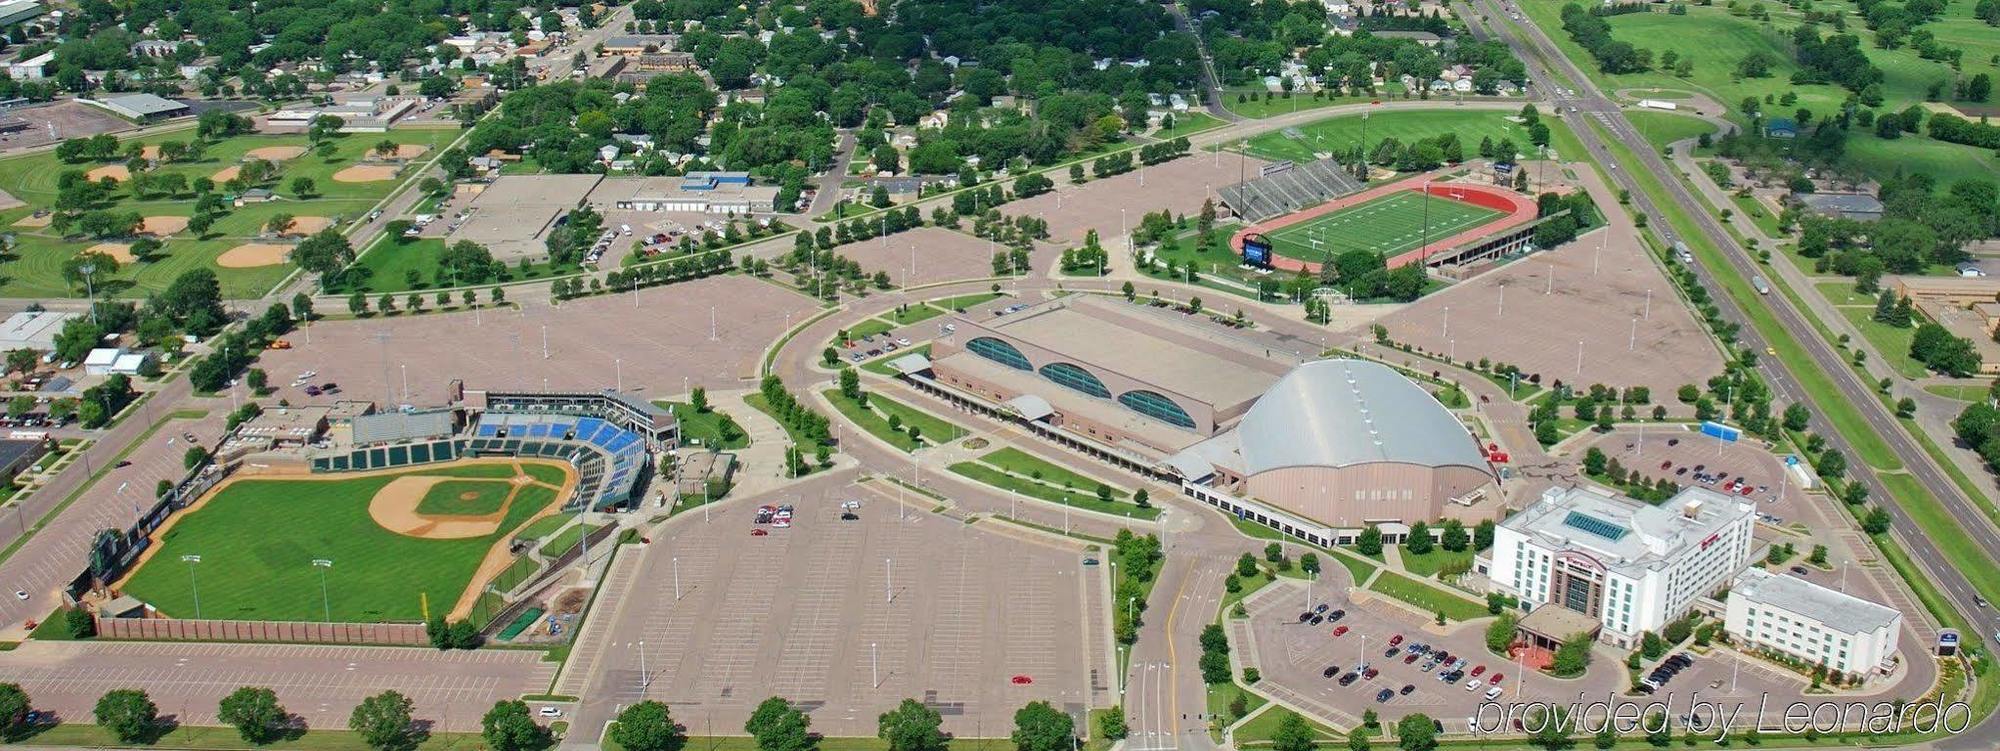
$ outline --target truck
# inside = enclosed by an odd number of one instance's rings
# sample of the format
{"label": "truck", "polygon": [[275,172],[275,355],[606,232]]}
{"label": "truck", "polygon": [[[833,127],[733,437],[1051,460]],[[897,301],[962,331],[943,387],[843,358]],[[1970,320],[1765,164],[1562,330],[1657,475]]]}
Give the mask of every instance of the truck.
{"label": "truck", "polygon": [[1679,109],[1676,103],[1669,101],[1649,99],[1642,99],[1636,105],[1642,108],[1673,111]]}
{"label": "truck", "polygon": [[1770,291],[1769,285],[1763,277],[1759,276],[1753,276],[1751,280],[1752,285],[1760,295],[1768,295]]}

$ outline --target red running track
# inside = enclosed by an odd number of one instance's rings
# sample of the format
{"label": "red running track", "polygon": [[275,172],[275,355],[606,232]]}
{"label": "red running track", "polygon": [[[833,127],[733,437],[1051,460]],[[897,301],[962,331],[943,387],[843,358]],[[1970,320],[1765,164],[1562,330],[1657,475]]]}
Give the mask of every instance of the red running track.
{"label": "red running track", "polygon": [[[1537,218],[1538,210],[1536,203],[1513,191],[1482,185],[1458,183],[1430,183],[1430,194],[1504,212],[1508,215],[1493,222],[1438,239],[1425,246],[1403,252],[1387,259],[1387,268],[1395,268],[1419,260],[1429,252],[1448,249],[1527,224]],[[1245,236],[1252,233],[1270,231],[1311,220],[1401,191],[1422,191],[1431,175],[1418,175],[1330,201],[1326,203],[1239,230],[1231,238],[1231,248],[1240,258]],[[1318,273],[1322,264],[1273,254],[1272,265],[1278,270]]]}

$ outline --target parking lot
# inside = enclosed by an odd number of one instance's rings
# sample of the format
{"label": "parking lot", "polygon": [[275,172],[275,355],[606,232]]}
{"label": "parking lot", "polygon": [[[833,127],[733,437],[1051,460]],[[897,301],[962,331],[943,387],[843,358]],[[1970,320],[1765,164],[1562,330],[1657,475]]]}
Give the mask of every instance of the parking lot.
{"label": "parking lot", "polygon": [[[1762,443],[1751,438],[1728,443],[1696,432],[1678,424],[1648,427],[1643,431],[1628,425],[1597,438],[1593,444],[1627,469],[1636,469],[1650,480],[1666,479],[1683,486],[1700,486],[1757,503],[1760,521],[1773,526],[1825,529],[1831,525],[1822,502],[1809,495],[1796,479],[1783,470],[1783,460],[1762,447]],[[1697,474],[1709,479],[1705,482],[1696,479]]]}
{"label": "parking lot", "polygon": [[1121,217],[1127,222],[1126,229],[1137,227],[1144,214],[1164,210],[1191,217],[1197,215],[1204,201],[1225,187],[1255,177],[1265,162],[1235,154],[1216,155],[1197,152],[1186,157],[1108,178],[1091,178],[1081,185],[1072,185],[1063,174],[1048,175],[1057,182],[1055,191],[1008,204],[1002,213],[1040,217],[1049,223],[1050,242],[1060,248],[1081,244],[1087,231],[1096,228],[1109,247],[1112,239],[1122,236]]}
{"label": "parking lot", "polygon": [[144,688],[164,715],[185,724],[220,725],[214,714],[221,698],[243,685],[274,689],[281,704],[313,729],[344,729],[353,707],[366,697],[394,688],[413,699],[415,718],[432,722],[434,730],[478,731],[482,714],[496,701],[545,691],[557,664],[543,661],[541,652],[500,650],[442,652],[429,649],[291,645],[32,641],[6,654],[6,679],[23,685],[38,710],[51,711],[63,722],[89,722],[92,707],[108,689]]}
{"label": "parking lot", "polygon": [[[1315,625],[1298,620],[1302,612],[1308,612],[1304,583],[1286,579],[1246,599],[1249,623],[1232,627],[1239,636],[1246,631],[1263,679],[1257,686],[1344,728],[1358,723],[1363,710],[1374,709],[1386,725],[1411,712],[1421,712],[1443,721],[1448,732],[1465,732],[1465,721],[1498,681],[1501,693],[1494,701],[1509,703],[1522,689],[1523,670],[1485,651],[1482,620],[1442,634],[1422,614],[1378,600],[1356,603],[1345,596],[1346,587],[1323,584],[1313,589],[1313,610],[1326,606],[1322,619],[1343,610],[1342,618]],[[1527,676],[1536,696],[1584,691],[1597,694],[1624,687],[1623,668],[1601,661],[1581,679],[1557,682],[1544,676]],[[1463,674],[1450,683],[1440,679],[1447,665],[1431,659],[1440,650],[1450,653],[1452,661],[1464,659]],[[1428,645],[1429,651],[1410,652],[1412,645]],[[1356,670],[1374,669],[1372,679]]]}
{"label": "parking lot", "polygon": [[[1080,716],[1096,667],[1102,664],[1103,624],[1084,618],[1084,587],[1104,587],[1103,568],[1082,565],[1080,548],[1050,546],[1024,540],[1021,532],[900,507],[862,489],[845,485],[824,496],[768,499],[765,503],[795,507],[790,527],[754,524],[755,505],[740,502],[707,523],[692,519],[656,540],[638,580],[652,583],[654,597],[627,602],[607,640],[603,690],[620,704],[651,698],[669,702],[694,734],[736,732],[758,701],[780,695],[812,714],[814,731],[831,736],[873,735],[878,715],[908,697],[938,710],[948,732],[967,737],[1005,735],[1013,712],[1028,701],[1044,700]],[[841,520],[843,501],[860,500],[852,520]]]}
{"label": "parking lot", "polygon": [[[810,299],[752,277],[725,275],[622,294],[603,295],[566,302],[556,307],[528,303],[523,308],[322,322],[287,337],[293,349],[266,351],[258,364],[271,374],[273,383],[289,382],[297,373],[315,369],[318,382],[336,382],[350,398],[374,399],[390,405],[442,403],[449,380],[459,377],[472,388],[590,390],[619,387],[645,398],[665,398],[695,385],[732,389],[753,376],[764,348],[789,326],[818,312]],[[298,403],[313,403],[299,388],[284,385],[275,395]]]}
{"label": "parking lot", "polygon": [[932,227],[924,227],[874,239],[840,246],[835,252],[857,263],[869,274],[879,271],[886,271],[896,287],[922,285],[952,280],[992,277],[991,258],[996,249],[994,244],[962,232]]}

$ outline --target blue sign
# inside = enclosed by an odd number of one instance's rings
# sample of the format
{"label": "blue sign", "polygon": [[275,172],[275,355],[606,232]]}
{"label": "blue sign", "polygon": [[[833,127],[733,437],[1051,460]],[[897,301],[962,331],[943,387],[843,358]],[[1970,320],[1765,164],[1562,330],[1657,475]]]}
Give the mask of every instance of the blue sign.
{"label": "blue sign", "polygon": [[1712,436],[1727,442],[1734,442],[1740,439],[1741,434],[1739,429],[1711,421],[1706,421],[1702,424],[1700,432],[1704,435]]}
{"label": "blue sign", "polygon": [[1269,267],[1271,263],[1271,246],[1267,240],[1260,235],[1253,235],[1245,237],[1243,245],[1243,259],[1246,264],[1259,267]]}

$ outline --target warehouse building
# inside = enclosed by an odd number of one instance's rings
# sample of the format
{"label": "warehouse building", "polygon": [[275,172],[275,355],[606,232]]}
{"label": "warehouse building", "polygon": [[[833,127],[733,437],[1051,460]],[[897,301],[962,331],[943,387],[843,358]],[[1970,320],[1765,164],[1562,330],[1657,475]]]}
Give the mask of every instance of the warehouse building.
{"label": "warehouse building", "polygon": [[106,97],[99,100],[81,100],[98,106],[122,117],[139,122],[149,122],[188,114],[190,108],[186,104],[154,95],[140,93]]}
{"label": "warehouse building", "polygon": [[1756,510],[1754,505],[1706,488],[1689,487],[1657,507],[1591,487],[1549,488],[1536,504],[1498,524],[1485,572],[1496,589],[1520,598],[1522,607],[1534,611],[1521,622],[1522,636],[1535,647],[1550,648],[1582,632],[1623,648],[1635,646],[1645,632],[1656,631],[1687,613],[1697,600],[1717,592],[1751,561]]}
{"label": "warehouse building", "polygon": [[590,194],[590,202],[601,210],[611,209],[653,212],[697,213],[742,216],[773,211],[778,192],[777,187],[752,185],[748,174],[739,172],[692,172],[678,177],[608,178]]}
{"label": "warehouse building", "polygon": [[1746,570],[1734,579],[1726,605],[1725,630],[1741,646],[1752,650],[1765,649],[1851,676],[1863,678],[1893,670],[1903,615],[1896,610],[1798,578],[1755,568]]}
{"label": "warehouse building", "polygon": [[10,351],[20,349],[43,350],[54,350],[56,337],[68,322],[80,316],[76,313],[45,311],[29,311],[12,314],[0,325],[0,351]]}

